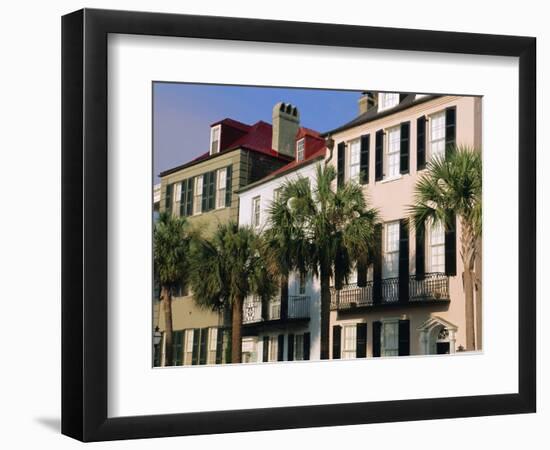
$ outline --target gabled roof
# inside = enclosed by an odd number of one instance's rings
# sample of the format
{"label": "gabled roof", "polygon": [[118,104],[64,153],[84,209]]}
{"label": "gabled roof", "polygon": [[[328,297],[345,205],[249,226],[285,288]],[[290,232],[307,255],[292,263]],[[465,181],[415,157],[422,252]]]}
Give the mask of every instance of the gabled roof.
{"label": "gabled roof", "polygon": [[248,132],[251,126],[230,118],[226,118],[224,119],[216,122],[210,125],[210,127],[213,127],[220,124],[229,126],[230,127],[246,132]]}

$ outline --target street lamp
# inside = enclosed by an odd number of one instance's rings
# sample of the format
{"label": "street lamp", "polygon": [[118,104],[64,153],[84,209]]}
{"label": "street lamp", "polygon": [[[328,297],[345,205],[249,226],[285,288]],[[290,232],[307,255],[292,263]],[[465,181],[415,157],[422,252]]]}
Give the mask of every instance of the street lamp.
{"label": "street lamp", "polygon": [[158,326],[156,326],[153,335],[153,343],[156,347],[157,346],[160,344],[162,338],[162,334],[160,331]]}

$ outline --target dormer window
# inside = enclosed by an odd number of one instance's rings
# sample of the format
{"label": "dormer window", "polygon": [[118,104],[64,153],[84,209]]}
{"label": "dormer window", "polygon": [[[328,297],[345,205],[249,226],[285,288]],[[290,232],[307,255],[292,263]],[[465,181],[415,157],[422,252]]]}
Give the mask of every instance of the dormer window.
{"label": "dormer window", "polygon": [[220,150],[220,143],[221,125],[218,125],[211,128],[210,150],[211,155],[219,152]]}
{"label": "dormer window", "polygon": [[297,161],[301,161],[304,160],[305,146],[305,139],[301,139],[297,141],[296,148],[296,159]]}
{"label": "dormer window", "polygon": [[398,105],[400,96],[399,93],[379,93],[379,106],[378,111],[380,112],[394,107]]}

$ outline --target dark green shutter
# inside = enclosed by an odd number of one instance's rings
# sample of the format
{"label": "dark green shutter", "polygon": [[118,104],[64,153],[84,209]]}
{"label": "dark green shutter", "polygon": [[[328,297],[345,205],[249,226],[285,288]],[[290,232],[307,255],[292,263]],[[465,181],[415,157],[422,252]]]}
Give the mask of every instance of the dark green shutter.
{"label": "dark green shutter", "polygon": [[205,328],[201,329],[199,357],[199,364],[202,365],[206,364],[207,360],[208,348],[207,346],[208,328]]}
{"label": "dark green shutter", "polygon": [[373,325],[373,357],[380,357],[381,355],[381,335],[382,323],[379,321],[374,321],[372,325]]}
{"label": "dark green shutter", "polygon": [[195,178],[189,178],[187,181],[186,211],[186,215],[188,216],[192,216],[193,214],[194,191],[194,184]]}
{"label": "dark green shutter", "polygon": [[186,192],[187,180],[183,180],[181,183],[180,196],[180,200],[179,198],[180,204],[179,215],[184,217],[185,213],[185,198]]}
{"label": "dark green shutter", "polygon": [[356,327],[356,358],[365,358],[367,355],[367,323],[357,323]]}
{"label": "dark green shutter", "polygon": [[422,116],[417,119],[417,170],[423,170],[426,166],[426,117]]}
{"label": "dark green shutter", "polygon": [[287,356],[287,360],[289,361],[293,361],[294,359],[294,334],[289,334],[288,337]]}
{"label": "dark green shutter", "polygon": [[172,200],[173,184],[167,184],[166,186],[165,199],[165,207],[166,211],[170,213],[172,209]]}
{"label": "dark green shutter", "polygon": [[451,276],[455,276],[457,272],[456,263],[456,248],[457,244],[456,239],[456,217],[453,216],[451,222],[445,226],[445,271],[446,275]]}
{"label": "dark green shutter", "polygon": [[333,352],[332,358],[335,359],[340,359],[341,357],[341,333],[342,327],[339,325],[335,325],[331,328],[333,328]]}
{"label": "dark green shutter", "polygon": [[200,329],[194,329],[193,332],[193,336],[192,357],[192,365],[197,365],[199,361],[199,345],[200,333]]}
{"label": "dark green shutter", "polygon": [[263,339],[263,359],[262,357],[263,362],[268,362],[269,354],[269,338],[268,336],[264,336]]}
{"label": "dark green shutter", "polygon": [[172,345],[173,349],[173,353],[174,365],[183,365],[183,338],[184,334],[183,330],[173,331],[173,343]]}
{"label": "dark green shutter", "polygon": [[217,330],[216,351],[216,364],[221,364],[223,361],[223,343],[224,329],[222,328],[218,328]]}
{"label": "dark green shutter", "polygon": [[284,346],[285,336],[284,334],[280,334],[278,337],[278,353],[277,360],[280,361],[284,361]]}
{"label": "dark green shutter", "polygon": [[368,268],[367,263],[363,260],[358,260],[357,263],[357,286],[360,287],[365,287],[367,284],[367,276]]}
{"label": "dark green shutter", "polygon": [[379,181],[383,179],[383,157],[384,135],[384,130],[377,130],[375,138],[375,181]]}
{"label": "dark green shutter", "polygon": [[339,142],[337,149],[337,186],[338,188],[342,187],[345,181],[345,146],[346,146],[344,142]]}
{"label": "dark green shutter", "polygon": [[368,184],[369,180],[369,169],[370,147],[370,135],[362,135],[361,138],[360,161],[360,184]]}
{"label": "dark green shutter", "polygon": [[202,189],[202,201],[201,210],[203,213],[207,211],[208,205],[209,180],[209,172],[202,175],[202,182],[203,180]]}
{"label": "dark green shutter", "polygon": [[415,254],[416,276],[416,280],[423,280],[425,277],[425,229],[424,224],[416,225],[415,238]]}
{"label": "dark green shutter", "polygon": [[373,273],[373,303],[377,304],[381,303],[382,299],[382,255],[383,251],[382,232],[382,225],[378,223],[375,227],[375,236],[374,238],[377,246],[375,256],[374,254]]}
{"label": "dark green shutter", "polygon": [[306,332],[303,336],[303,360],[309,360],[310,358],[310,345],[311,337],[310,332]]}
{"label": "dark green shutter", "polygon": [[400,219],[399,242],[399,299],[400,302],[408,302],[409,298],[409,225],[408,219]]}
{"label": "dark green shutter", "polygon": [[228,166],[226,169],[226,193],[225,204],[226,208],[231,206],[232,194],[232,166]]}
{"label": "dark green shutter", "polygon": [[410,122],[401,123],[400,136],[400,173],[405,174],[409,173],[409,164],[410,142]]}
{"label": "dark green shutter", "polygon": [[216,183],[217,179],[216,175],[217,175],[216,171],[211,171],[210,174],[209,198],[208,210],[212,210],[215,209],[216,205]]}
{"label": "dark green shutter", "polygon": [[398,356],[410,356],[410,320],[399,320],[398,331]]}
{"label": "dark green shutter", "polygon": [[456,107],[451,107],[446,109],[445,114],[445,155],[447,156],[449,152],[453,150],[456,144]]}

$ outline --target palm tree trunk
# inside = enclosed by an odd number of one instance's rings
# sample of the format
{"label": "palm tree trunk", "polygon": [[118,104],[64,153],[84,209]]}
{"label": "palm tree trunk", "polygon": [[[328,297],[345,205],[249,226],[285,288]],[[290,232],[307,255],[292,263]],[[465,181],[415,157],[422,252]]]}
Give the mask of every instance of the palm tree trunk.
{"label": "palm tree trunk", "polygon": [[475,285],[475,302],[476,324],[476,341],[478,350],[482,350],[482,340],[483,332],[482,328],[483,318],[482,291],[482,244],[481,237],[476,238],[475,270],[475,277],[474,281]]}
{"label": "palm tree trunk", "polygon": [[280,315],[281,320],[286,320],[288,316],[288,310],[289,304],[288,306],[289,296],[289,283],[288,274],[283,274],[280,278],[280,288],[281,306]]}
{"label": "palm tree trunk", "polygon": [[242,363],[242,319],[243,299],[237,296],[234,300],[232,308],[232,328],[231,361],[233,363]]}
{"label": "palm tree trunk", "polygon": [[466,350],[471,351],[476,350],[475,337],[474,306],[474,284],[473,269],[475,254],[475,245],[473,231],[470,223],[461,218],[462,231],[461,236],[461,254],[464,268],[463,275],[463,285],[465,296],[466,342]]}
{"label": "palm tree trunk", "polygon": [[165,329],[165,355],[164,366],[170,366],[174,365],[173,354],[173,332],[172,309],[172,301],[171,290],[167,285],[163,285],[161,289],[161,296],[163,308],[164,315]]}
{"label": "palm tree trunk", "polygon": [[321,343],[320,356],[321,359],[329,359],[330,352],[329,354],[330,345],[329,347],[330,317],[330,276],[328,268],[321,265],[320,271],[321,297],[321,302],[320,345]]}

